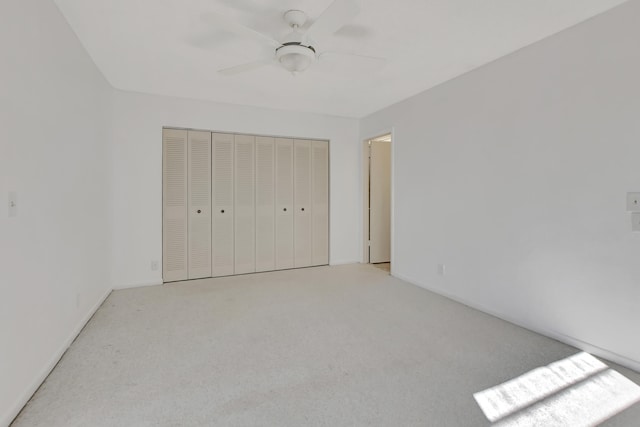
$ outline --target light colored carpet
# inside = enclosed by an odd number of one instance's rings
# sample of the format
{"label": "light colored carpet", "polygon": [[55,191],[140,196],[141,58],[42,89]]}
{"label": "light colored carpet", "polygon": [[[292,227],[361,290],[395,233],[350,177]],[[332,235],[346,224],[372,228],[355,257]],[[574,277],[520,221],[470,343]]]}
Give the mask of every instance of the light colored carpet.
{"label": "light colored carpet", "polygon": [[[188,282],[114,292],[96,314],[37,393],[16,420],[14,426],[456,426],[490,426],[472,395],[536,368],[577,353],[575,349],[474,310],[394,278],[369,264],[303,269]],[[640,419],[640,405],[636,405],[606,422],[610,426],[637,426]],[[607,363],[635,382],[640,383],[640,374]]]}

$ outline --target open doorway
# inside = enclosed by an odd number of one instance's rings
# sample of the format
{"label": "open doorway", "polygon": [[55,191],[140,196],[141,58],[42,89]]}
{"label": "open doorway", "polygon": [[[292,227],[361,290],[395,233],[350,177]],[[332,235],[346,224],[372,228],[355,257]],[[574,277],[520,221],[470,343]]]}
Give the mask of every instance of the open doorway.
{"label": "open doorway", "polygon": [[367,140],[363,142],[363,166],[364,198],[364,245],[363,249],[364,257],[363,262],[373,264],[377,267],[390,272],[391,266],[391,155],[391,134],[386,134],[381,136]]}

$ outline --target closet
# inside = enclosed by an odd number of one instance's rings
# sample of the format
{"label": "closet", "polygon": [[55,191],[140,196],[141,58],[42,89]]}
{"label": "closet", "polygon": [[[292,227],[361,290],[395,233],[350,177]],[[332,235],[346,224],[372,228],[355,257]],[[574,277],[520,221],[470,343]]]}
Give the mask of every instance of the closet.
{"label": "closet", "polygon": [[164,128],[163,133],[163,278],[165,282],[322,265],[329,264],[329,141],[284,138]]}

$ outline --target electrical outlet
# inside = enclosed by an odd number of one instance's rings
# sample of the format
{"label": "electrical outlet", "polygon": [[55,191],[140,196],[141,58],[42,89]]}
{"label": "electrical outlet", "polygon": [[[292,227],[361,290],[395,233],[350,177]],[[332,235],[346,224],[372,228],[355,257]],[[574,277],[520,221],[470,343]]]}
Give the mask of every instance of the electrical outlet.
{"label": "electrical outlet", "polygon": [[640,212],[635,212],[631,214],[632,226],[632,231],[636,232],[640,232]]}
{"label": "electrical outlet", "polygon": [[438,275],[443,276],[445,275],[446,268],[444,264],[437,264],[437,271]]}
{"label": "electrical outlet", "polygon": [[159,267],[158,262],[157,260],[152,260],[150,264],[151,270],[153,271],[157,271]]}
{"label": "electrical outlet", "polygon": [[627,211],[632,212],[640,212],[640,192],[631,192],[627,193]]}

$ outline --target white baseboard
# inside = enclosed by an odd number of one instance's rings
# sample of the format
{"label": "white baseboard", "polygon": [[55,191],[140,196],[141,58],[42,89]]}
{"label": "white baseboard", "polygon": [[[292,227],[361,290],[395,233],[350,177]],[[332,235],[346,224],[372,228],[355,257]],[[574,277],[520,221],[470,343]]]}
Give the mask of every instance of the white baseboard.
{"label": "white baseboard", "polygon": [[50,360],[32,382],[30,386],[19,395],[9,411],[0,420],[0,426],[8,426],[20,412],[33,395],[38,389],[58,363],[66,351],[98,309],[112,292],[110,288],[78,323],[66,340],[62,344],[58,350],[53,355]]}
{"label": "white baseboard", "polygon": [[161,285],[164,283],[160,280],[161,281],[154,281],[146,282],[130,284],[118,285],[113,288],[113,290],[120,290],[137,288],[144,287]]}
{"label": "white baseboard", "polygon": [[462,304],[529,330],[567,344],[594,355],[608,360],[640,373],[640,361],[632,359],[576,338],[569,336],[557,331],[546,329],[512,317],[496,311],[492,309],[448,293],[438,288],[424,284],[417,280],[403,275],[392,272],[393,276],[414,285],[430,291]]}

